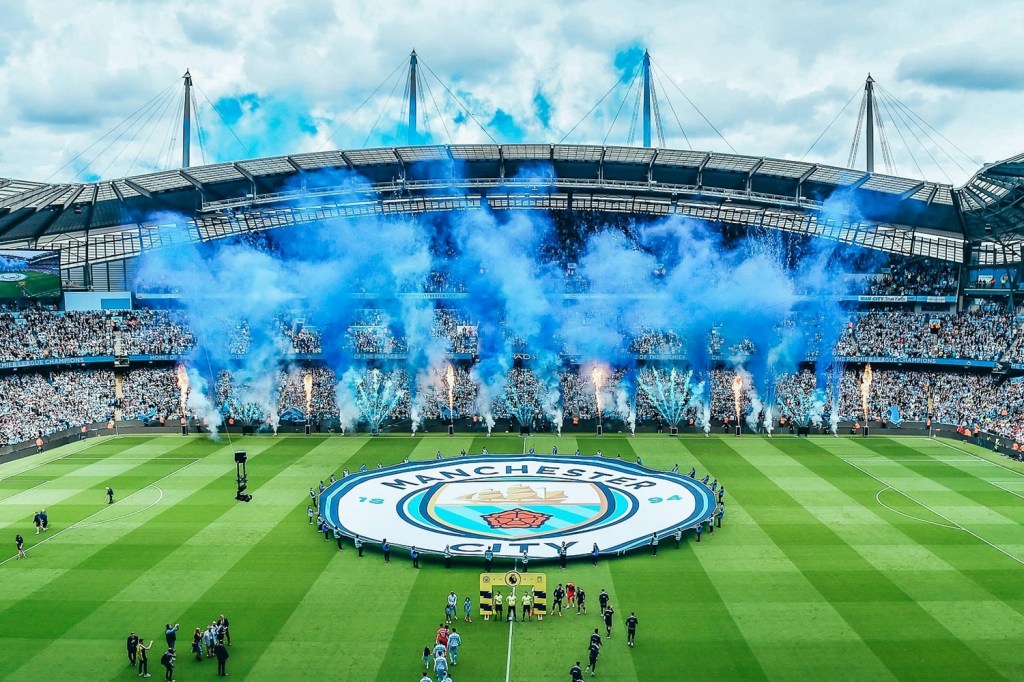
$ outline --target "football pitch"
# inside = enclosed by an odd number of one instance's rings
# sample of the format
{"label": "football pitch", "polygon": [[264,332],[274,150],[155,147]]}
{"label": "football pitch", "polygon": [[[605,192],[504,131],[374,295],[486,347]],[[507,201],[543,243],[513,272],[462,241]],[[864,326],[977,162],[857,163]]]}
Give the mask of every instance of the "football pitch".
{"label": "football pitch", "polygon": [[0,281],[0,299],[15,299],[26,297],[56,296],[60,294],[61,282],[59,275],[42,272],[28,271],[17,273],[25,277],[19,281]]}
{"label": "football pitch", "polygon": [[[590,632],[601,625],[596,595],[606,588],[617,615],[611,639],[605,639],[595,679],[618,680],[961,680],[1024,679],[1024,467],[970,445],[911,437],[829,438],[571,437],[427,437],[234,437],[234,441],[164,436],[129,436],[90,440],[0,465],[0,586],[0,680],[136,679],[124,651],[129,630],[155,642],[149,658],[153,679],[163,678],[164,623],[180,623],[176,681],[216,678],[216,664],[189,656],[192,631],[223,613],[231,620],[230,676],[264,680],[332,679],[418,682],[423,672],[422,649],[432,643],[449,592],[474,599],[473,622],[457,624],[464,640],[453,682],[566,680],[575,660],[585,661]],[[308,488],[335,472],[434,457],[434,452],[519,453],[531,445],[542,454],[557,444],[560,453],[604,451],[605,456],[641,457],[647,467],[709,473],[727,486],[723,527],[698,543],[691,531],[677,550],[672,539],[662,539],[656,558],[642,550],[627,556],[570,562],[567,570],[531,561],[530,571],[546,571],[550,585],[571,581],[587,589],[590,612],[518,624],[483,622],[476,610],[482,560],[457,561],[450,571],[434,556],[415,571],[406,551],[395,548],[388,566],[374,546],[360,559],[348,539],[342,552],[307,523]],[[233,451],[247,449],[251,504],[235,502]],[[623,620],[633,610],[639,619],[635,649],[627,647]],[[46,507],[52,529],[35,536],[31,516]],[[28,558],[15,560],[14,534],[24,534]],[[107,505],[107,485],[115,489],[116,503]]]}

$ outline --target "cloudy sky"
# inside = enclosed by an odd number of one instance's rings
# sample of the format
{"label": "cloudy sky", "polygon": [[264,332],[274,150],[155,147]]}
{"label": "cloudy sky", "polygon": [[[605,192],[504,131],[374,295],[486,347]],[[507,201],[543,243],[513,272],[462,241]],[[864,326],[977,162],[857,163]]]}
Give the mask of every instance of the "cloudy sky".
{"label": "cloudy sky", "polygon": [[[187,67],[194,77],[204,144],[193,146],[193,164],[306,151],[404,143],[404,65],[412,48],[421,56],[421,130],[430,142],[547,142],[637,144],[638,131],[631,132],[636,91],[632,78],[644,48],[651,51],[666,146],[800,159],[847,165],[865,77],[869,70],[882,88],[881,113],[897,174],[961,184],[980,164],[1024,153],[1024,69],[1019,42],[1024,34],[1024,3],[1015,0],[975,3],[932,1],[784,2],[470,2],[223,0],[46,1],[2,0],[3,39],[0,43],[0,177],[61,181],[121,177],[180,165],[180,77]],[[887,170],[879,150],[876,170]],[[855,165],[863,167],[863,140]],[[833,119],[833,127],[809,150]]]}

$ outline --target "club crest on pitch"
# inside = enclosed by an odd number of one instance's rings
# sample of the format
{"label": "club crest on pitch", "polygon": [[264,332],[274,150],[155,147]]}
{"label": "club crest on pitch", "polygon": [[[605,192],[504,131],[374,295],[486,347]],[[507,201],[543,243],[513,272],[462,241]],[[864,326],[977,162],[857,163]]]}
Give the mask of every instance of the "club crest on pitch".
{"label": "club crest on pitch", "polygon": [[700,482],[674,472],[656,471],[632,462],[594,457],[565,457],[534,455],[494,455],[411,462],[353,474],[329,486],[320,496],[320,510],[329,525],[350,536],[358,535],[372,543],[386,537],[393,546],[417,547],[421,552],[479,556],[489,550],[495,557],[520,557],[523,552],[536,559],[591,555],[596,545],[599,552],[617,554],[648,543],[652,533],[666,534],[710,518],[715,506],[714,492]]}
{"label": "club crest on pitch", "polygon": [[564,532],[599,522],[608,516],[609,509],[628,507],[628,499],[617,500],[614,492],[597,483],[518,478],[520,479],[455,482],[440,484],[418,495],[412,502],[419,507],[418,516],[420,521],[458,532],[499,538],[526,538],[554,532]]}

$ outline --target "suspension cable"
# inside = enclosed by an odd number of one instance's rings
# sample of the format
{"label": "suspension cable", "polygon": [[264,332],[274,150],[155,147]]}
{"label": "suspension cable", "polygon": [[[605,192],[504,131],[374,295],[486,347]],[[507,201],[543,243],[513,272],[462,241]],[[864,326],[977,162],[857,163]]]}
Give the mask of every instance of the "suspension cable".
{"label": "suspension cable", "polygon": [[632,89],[635,81],[640,72],[639,65],[638,62],[638,67],[635,69],[633,78],[631,79],[625,95],[616,111],[616,113],[612,120],[607,132],[602,142],[602,145],[606,144],[611,132]]}
{"label": "suspension cable", "polygon": [[191,95],[192,105],[196,123],[197,139],[199,146],[200,155],[203,165],[207,165],[207,160],[205,154],[205,142],[206,144],[205,133],[201,118],[201,114],[194,91],[190,93]]}
{"label": "suspension cable", "polygon": [[822,138],[829,130],[850,105],[860,90],[859,85],[858,87],[837,114],[818,136],[804,154],[800,157],[800,161],[804,160]]}
{"label": "suspension cable", "polygon": [[398,84],[403,79],[396,79],[395,83],[390,92],[385,102],[362,144],[363,147],[366,147],[384,113],[387,109],[397,89]]}
{"label": "suspension cable", "polygon": [[[627,136],[627,145],[632,145],[635,139],[637,122],[639,117],[643,99],[643,90],[642,86],[638,86],[634,106],[632,112],[630,125]],[[629,97],[629,93],[632,88],[632,80],[629,88],[623,100],[623,104]],[[607,140],[607,135],[605,139]]]}
{"label": "suspension cable", "polygon": [[914,130],[915,126],[921,132],[923,136],[948,158],[965,174],[972,172],[966,169],[940,144],[913,117],[913,112],[904,106],[900,106],[891,93],[880,88],[880,92],[888,99],[893,110],[898,113],[911,133],[926,152],[935,164],[952,184],[950,177],[938,163],[927,147]]}
{"label": "suspension cable", "polygon": [[406,64],[404,58],[367,96],[359,105],[356,109],[352,112],[336,126],[329,131],[328,135],[317,151],[323,151],[333,139],[337,131],[348,124],[377,93],[385,84],[391,81],[392,76]]}
{"label": "suspension cable", "polygon": [[[204,99],[210,107],[217,115],[220,120],[227,129],[242,148],[248,158],[252,158],[253,154],[236,133],[234,129],[230,126],[222,113],[213,103],[202,88],[197,83],[193,86],[203,95]],[[198,107],[195,108],[198,112]]]}
{"label": "suspension cable", "polygon": [[90,162],[85,165],[73,176],[73,180],[79,177],[88,170],[109,150],[119,143],[124,136],[130,134],[129,139],[118,150],[114,157],[99,174],[100,177],[105,177],[107,172],[129,145],[133,143],[141,131],[141,126],[137,125],[142,121],[142,116],[138,116],[133,119],[130,125],[125,126],[101,151],[96,154]]}
{"label": "suspension cable", "polygon": [[[135,141],[162,102],[150,108],[149,114],[144,121],[141,117],[134,122],[131,126],[124,129],[102,150],[96,155],[92,161],[76,173],[73,179],[77,178],[95,163],[123,137],[128,132],[133,131],[130,139],[124,143],[113,157],[107,164],[102,171],[97,174],[100,179],[106,177],[109,170],[117,160]],[[173,91],[169,91],[165,97],[173,98]]]}
{"label": "suspension cable", "polygon": [[918,114],[911,109],[894,95],[880,85],[876,86],[894,101],[911,116],[919,121],[938,136],[948,143],[957,151],[973,164],[980,166],[983,162],[975,158],[963,150]]}
{"label": "suspension cable", "polygon": [[664,148],[666,146],[664,129],[659,106],[659,101],[657,95],[657,91],[654,78],[651,83],[652,114],[655,120],[656,130],[659,141],[660,147]]}
{"label": "suspension cable", "polygon": [[[666,101],[669,103],[670,109],[678,125],[686,143],[688,149],[692,150],[692,146],[687,135],[675,110],[671,99],[666,94]],[[652,72],[659,81],[660,83],[660,77],[656,71],[652,70]],[[663,85],[661,90],[664,90]]]}
{"label": "suspension cable", "polygon": [[125,176],[131,175],[131,171],[135,166],[144,150],[148,149],[154,133],[159,129],[158,122],[168,115],[168,111],[174,100],[173,91],[169,91],[165,97],[163,106],[158,109],[154,109],[149,118],[143,123],[143,127],[148,129],[148,133],[145,140],[138,147],[135,155],[125,172]]}
{"label": "suspension cable", "polygon": [[878,99],[880,106],[879,111],[883,111],[894,121],[894,126],[916,169],[922,179],[925,179],[925,174],[917,160],[899,125],[897,125],[896,120],[890,108],[889,103],[879,90],[880,97]]}
{"label": "suspension cable", "polygon": [[182,90],[180,95],[177,99],[175,109],[172,109],[172,115],[170,118],[170,125],[168,129],[168,136],[167,147],[161,158],[163,159],[161,166],[165,168],[170,168],[172,163],[174,148],[176,146],[179,122],[173,114],[174,111],[182,111],[184,102],[184,90]]}
{"label": "suspension cable", "polygon": [[857,122],[855,126],[855,131],[850,150],[846,166],[852,169],[855,162],[860,140],[867,102],[867,93],[865,91],[862,97]]}
{"label": "suspension cable", "polygon": [[425,61],[421,58],[419,61],[435,79],[449,95],[467,114],[470,118],[491,141],[493,144],[498,144],[497,140],[490,133],[479,121],[473,113],[451,89],[439,78]]}
{"label": "suspension cable", "polygon": [[576,122],[569,131],[558,140],[558,145],[563,142],[601,105],[606,98],[624,82],[631,74],[627,72],[607,91],[602,96],[591,108],[586,114]]}
{"label": "suspension cable", "polygon": [[882,113],[881,107],[875,107],[874,115],[875,121],[879,134],[880,147],[882,152],[883,162],[886,167],[887,173],[891,175],[898,175],[897,171],[890,147]]}
{"label": "suspension cable", "polygon": [[[440,108],[433,94],[432,89],[429,84],[429,79],[424,78],[423,82],[440,121],[445,132],[446,137],[450,145],[453,143],[453,139],[450,133],[444,117],[441,112]],[[424,116],[426,119],[426,112],[424,112]]]}
{"label": "suspension cable", "polygon": [[168,92],[172,92],[177,84],[177,79],[173,83],[156,95],[133,112],[127,118],[122,120],[87,147],[57,169],[46,178],[44,182],[48,182],[54,177],[70,165],[75,162],[91,149],[128,122],[141,112],[148,109],[154,102],[164,97]]}
{"label": "suspension cable", "polygon": [[[705,114],[701,111],[667,72],[665,72],[665,76],[690,105],[712,129],[716,134],[729,148],[734,153],[738,153],[737,151]],[[651,64],[664,71],[659,65],[651,57]]]}

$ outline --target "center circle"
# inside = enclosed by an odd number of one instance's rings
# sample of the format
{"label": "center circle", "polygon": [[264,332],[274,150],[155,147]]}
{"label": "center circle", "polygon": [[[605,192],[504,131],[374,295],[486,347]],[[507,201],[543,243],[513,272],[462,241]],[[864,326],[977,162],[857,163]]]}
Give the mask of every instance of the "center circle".
{"label": "center circle", "polygon": [[496,557],[521,558],[524,550],[530,558],[555,559],[564,550],[569,557],[591,555],[596,544],[600,554],[617,554],[649,543],[653,534],[663,537],[679,529],[688,529],[710,518],[715,510],[715,494],[705,485],[682,474],[649,469],[633,462],[597,457],[567,457],[528,455],[487,455],[407,463],[353,474],[334,483],[320,495],[320,511],[327,523],[345,533],[372,542],[386,538],[394,547],[415,547],[422,552],[441,553],[447,548],[454,555],[483,555],[489,548]]}

